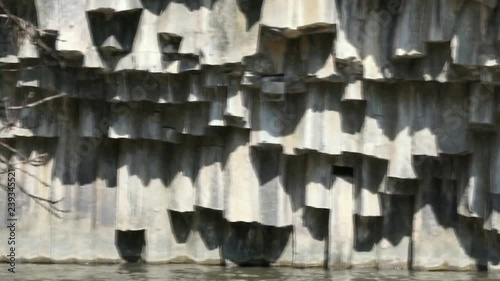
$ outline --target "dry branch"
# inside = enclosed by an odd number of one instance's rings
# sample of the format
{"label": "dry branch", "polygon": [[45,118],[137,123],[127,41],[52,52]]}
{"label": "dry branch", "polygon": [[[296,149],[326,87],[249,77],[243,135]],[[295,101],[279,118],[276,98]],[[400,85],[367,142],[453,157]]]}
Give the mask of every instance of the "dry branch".
{"label": "dry branch", "polygon": [[[14,22],[13,30],[17,45],[19,45],[19,41],[27,37],[34,44],[54,58],[62,69],[65,67],[65,62],[60,58],[55,50],[50,47],[43,41],[42,36],[50,34],[38,28],[32,23],[17,16],[12,13],[3,0],[0,0],[0,8],[3,12],[0,17],[7,19],[7,23]],[[45,165],[47,155],[43,154],[33,158],[29,158],[25,156],[17,150],[0,139],[0,146],[4,147],[16,157],[20,159],[15,163],[1,159],[0,162],[6,165],[8,169],[0,170],[1,174],[13,169],[33,178],[44,187],[51,187],[48,183],[40,179],[35,175],[20,167],[19,164],[27,164],[33,166]],[[11,115],[9,110],[20,110],[26,108],[32,108],[55,99],[65,97],[67,94],[56,94],[31,103],[18,106],[5,106],[7,122],[1,121],[4,125],[0,130],[1,131],[15,127],[17,122],[16,118],[10,118]],[[57,218],[61,218],[60,213],[65,213],[70,211],[60,209],[54,205],[62,201],[64,197],[58,200],[52,200],[38,196],[29,192],[22,186],[18,185],[16,189],[25,194],[39,205]],[[7,191],[7,187],[0,182],[0,188]],[[1,28],[10,28],[7,25]],[[7,103],[8,99],[3,101]]]}
{"label": "dry branch", "polygon": [[8,109],[13,110],[17,110],[27,108],[31,108],[46,102],[51,100],[67,96],[68,95],[64,93],[60,93],[62,94],[59,94],[47,97],[35,102],[29,104],[18,106],[14,106],[8,107]]}
{"label": "dry branch", "polygon": [[49,34],[44,31],[39,29],[32,23],[12,14],[3,1],[4,0],[0,0],[0,7],[5,14],[0,15],[0,17],[6,18],[11,21],[15,23],[16,26],[20,29],[23,36],[27,36],[34,44],[42,49],[54,58],[63,69],[65,66],[65,62],[60,58],[55,50],[51,48],[42,40],[42,36]]}

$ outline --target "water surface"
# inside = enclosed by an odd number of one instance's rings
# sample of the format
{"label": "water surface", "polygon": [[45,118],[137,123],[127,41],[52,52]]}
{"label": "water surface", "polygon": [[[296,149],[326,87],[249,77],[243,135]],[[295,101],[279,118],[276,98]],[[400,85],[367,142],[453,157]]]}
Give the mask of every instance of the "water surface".
{"label": "water surface", "polygon": [[332,271],[320,269],[272,268],[251,268],[190,265],[156,265],[134,264],[108,265],[83,265],[55,264],[51,265],[17,264],[15,274],[8,272],[8,265],[0,264],[0,280],[11,281],[23,280],[72,281],[84,281],[116,280],[123,281],[138,280],[142,281],[157,280],[197,280],[204,281],[229,280],[234,281],[255,280],[283,280],[306,281],[312,280],[317,281],[325,280],[354,281],[381,280],[396,280],[400,281],[413,280],[500,280],[500,273],[492,272],[487,273],[457,272],[410,272],[405,270],[399,271],[386,270],[382,271],[368,270],[358,270]]}

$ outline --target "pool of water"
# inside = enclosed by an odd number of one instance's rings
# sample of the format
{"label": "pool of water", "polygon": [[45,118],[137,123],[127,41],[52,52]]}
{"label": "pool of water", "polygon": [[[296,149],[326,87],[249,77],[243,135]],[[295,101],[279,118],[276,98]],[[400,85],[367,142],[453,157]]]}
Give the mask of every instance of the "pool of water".
{"label": "pool of water", "polygon": [[118,280],[122,281],[135,280],[147,281],[152,280],[207,280],[211,281],[222,280],[240,281],[249,280],[295,280],[299,281],[320,280],[346,280],[354,281],[377,280],[396,280],[401,281],[412,280],[500,280],[500,273],[492,272],[418,272],[383,270],[385,271],[365,270],[359,270],[332,271],[321,269],[304,269],[286,268],[228,267],[191,265],[157,265],[135,264],[107,265],[92,265],[46,264],[41,265],[31,264],[16,264],[16,273],[8,272],[9,265],[0,264],[0,280],[11,281],[21,280],[76,281],[89,280],[93,281],[102,280]]}

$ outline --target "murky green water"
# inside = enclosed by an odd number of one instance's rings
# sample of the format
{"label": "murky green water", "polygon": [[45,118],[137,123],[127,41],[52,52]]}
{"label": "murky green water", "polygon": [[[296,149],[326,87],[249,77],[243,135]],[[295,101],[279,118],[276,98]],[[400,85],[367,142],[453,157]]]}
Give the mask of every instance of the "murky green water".
{"label": "murky green water", "polygon": [[68,281],[99,280],[118,280],[122,281],[137,280],[147,281],[152,280],[207,280],[211,281],[222,280],[240,281],[247,280],[294,280],[298,281],[321,280],[363,281],[368,280],[396,280],[400,281],[413,280],[500,280],[500,273],[432,272],[385,271],[362,270],[342,271],[331,271],[319,269],[268,268],[248,268],[187,265],[146,265],[142,264],[130,265],[100,265],[96,266],[74,265],[48,265],[16,264],[16,274],[8,272],[8,266],[3,263],[0,267],[0,280],[5,281],[28,280]]}

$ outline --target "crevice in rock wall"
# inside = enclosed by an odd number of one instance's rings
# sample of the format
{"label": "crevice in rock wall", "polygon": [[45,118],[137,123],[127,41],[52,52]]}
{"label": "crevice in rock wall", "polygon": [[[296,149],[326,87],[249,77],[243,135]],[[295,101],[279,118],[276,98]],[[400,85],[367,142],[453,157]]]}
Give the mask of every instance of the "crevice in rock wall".
{"label": "crevice in rock wall", "polygon": [[122,231],[116,230],[116,246],[121,258],[122,258],[128,262],[136,262],[143,258],[143,254],[145,247],[146,243],[145,238],[145,230],[129,231]]}
{"label": "crevice in rock wall", "polygon": [[268,266],[277,262],[282,255],[291,238],[292,227],[279,228],[252,223],[230,223],[229,230],[224,242],[222,249],[223,258],[240,265],[245,266]]}

